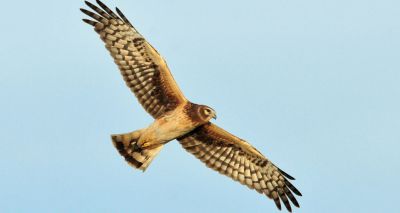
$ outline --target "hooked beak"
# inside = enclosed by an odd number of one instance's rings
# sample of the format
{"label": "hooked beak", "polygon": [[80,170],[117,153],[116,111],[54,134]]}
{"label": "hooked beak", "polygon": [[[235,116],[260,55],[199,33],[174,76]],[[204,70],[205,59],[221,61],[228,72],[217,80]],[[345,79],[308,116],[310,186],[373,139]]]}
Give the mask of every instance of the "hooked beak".
{"label": "hooked beak", "polygon": [[217,116],[215,112],[212,118],[216,120],[217,118]]}

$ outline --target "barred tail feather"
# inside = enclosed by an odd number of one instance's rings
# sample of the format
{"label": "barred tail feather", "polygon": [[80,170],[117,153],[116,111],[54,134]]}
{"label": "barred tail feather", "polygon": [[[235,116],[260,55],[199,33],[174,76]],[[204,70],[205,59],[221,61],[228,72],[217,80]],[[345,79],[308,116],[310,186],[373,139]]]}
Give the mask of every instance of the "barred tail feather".
{"label": "barred tail feather", "polygon": [[162,149],[163,145],[150,149],[142,149],[137,145],[137,141],[139,138],[142,130],[138,130],[133,132],[124,134],[120,134],[112,135],[111,137],[113,144],[118,151],[132,167],[136,168],[144,172],[159,152]]}

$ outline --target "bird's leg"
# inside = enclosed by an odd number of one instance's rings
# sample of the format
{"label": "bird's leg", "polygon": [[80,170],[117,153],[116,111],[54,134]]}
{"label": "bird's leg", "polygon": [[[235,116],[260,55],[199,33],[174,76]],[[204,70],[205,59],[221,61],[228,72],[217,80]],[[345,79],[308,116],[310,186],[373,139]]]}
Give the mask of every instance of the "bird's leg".
{"label": "bird's leg", "polygon": [[137,144],[138,148],[143,149],[141,150],[146,149],[153,149],[158,147],[164,144],[165,143],[161,143],[153,141],[143,141],[139,140],[139,142]]}
{"label": "bird's leg", "polygon": [[138,143],[133,143],[132,145],[131,143],[131,148],[136,151],[141,153],[143,151],[142,147],[137,144]]}

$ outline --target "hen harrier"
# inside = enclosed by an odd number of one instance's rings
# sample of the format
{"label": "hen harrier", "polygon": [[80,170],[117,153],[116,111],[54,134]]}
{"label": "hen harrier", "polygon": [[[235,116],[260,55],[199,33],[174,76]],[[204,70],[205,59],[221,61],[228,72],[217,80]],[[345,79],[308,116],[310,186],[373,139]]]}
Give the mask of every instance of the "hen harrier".
{"label": "hen harrier", "polygon": [[95,30],[100,36],[120,70],[125,82],[138,99],[140,103],[155,120],[149,127],[124,134],[116,134],[111,136],[113,144],[119,152],[131,166],[144,171],[165,144],[172,140],[177,139],[185,149],[194,155],[209,167],[261,193],[274,200],[277,207],[281,209],[281,200],[289,212],[291,209],[290,200],[296,207],[300,207],[293,193],[301,197],[301,193],[287,180],[295,179],[281,170],[247,142],[239,138],[210,122],[212,118],[216,119],[216,112],[210,107],[193,103],[186,99],[175,82],[165,61],[159,54],[132,25],[118,8],[116,8],[117,15],[103,3],[97,0],[100,8],[86,1],[84,3],[97,13],[82,9],[80,10],[94,20],[83,19],[83,21],[93,26]]}

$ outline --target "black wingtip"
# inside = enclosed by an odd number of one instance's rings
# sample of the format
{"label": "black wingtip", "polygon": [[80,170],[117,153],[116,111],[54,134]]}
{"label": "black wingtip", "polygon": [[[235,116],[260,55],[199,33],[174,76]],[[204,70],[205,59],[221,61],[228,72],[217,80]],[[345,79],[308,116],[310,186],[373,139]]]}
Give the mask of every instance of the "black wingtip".
{"label": "black wingtip", "polygon": [[134,28],[132,24],[130,22],[118,7],[116,7],[116,11],[118,15],[122,18],[123,21],[129,25]]}
{"label": "black wingtip", "polygon": [[[289,212],[292,212],[292,209],[290,204],[288,200],[287,199],[283,200],[282,198],[282,200],[286,208]],[[286,195],[281,195],[284,196]]]}
{"label": "black wingtip", "polygon": [[118,7],[115,7],[115,10],[119,16],[123,19],[124,15],[122,14],[121,9],[120,11]]}
{"label": "black wingtip", "polygon": [[288,188],[283,189],[285,190],[285,193],[286,195],[290,200],[293,204],[295,206],[298,208],[300,207],[299,203],[298,202],[292,193]]}
{"label": "black wingtip", "polygon": [[295,180],[295,178],[290,175],[279,168],[278,167],[279,172],[283,174],[282,175],[291,180]]}
{"label": "black wingtip", "polygon": [[119,17],[110,9],[102,2],[100,0],[96,0],[96,3],[111,16],[111,17],[116,18],[118,19]]}
{"label": "black wingtip", "polygon": [[97,22],[87,19],[82,19],[82,21],[90,25],[95,26]]}
{"label": "black wingtip", "polygon": [[115,9],[118,14],[119,15],[123,17],[124,17],[123,13],[121,11],[118,7],[115,7]]}
{"label": "black wingtip", "polygon": [[91,2],[87,1],[84,1],[86,5],[90,7],[94,6]]}
{"label": "black wingtip", "polygon": [[301,192],[295,187],[287,180],[285,180],[285,185],[294,193],[299,196],[302,196]]}
{"label": "black wingtip", "polygon": [[100,22],[101,22],[105,19],[103,17],[95,13],[85,9],[81,8],[80,9],[83,13],[96,20]]}
{"label": "black wingtip", "polygon": [[94,14],[92,12],[87,10],[83,8],[80,8],[80,11],[89,16],[91,16],[91,14]]}
{"label": "black wingtip", "polygon": [[281,204],[279,198],[275,198],[277,199],[274,199],[275,205],[276,203],[276,207],[280,210],[281,210]]}
{"label": "black wingtip", "polygon": [[300,206],[298,202],[297,201],[296,199],[294,203],[293,200],[291,200],[294,206],[297,206],[295,207],[300,208]]}

